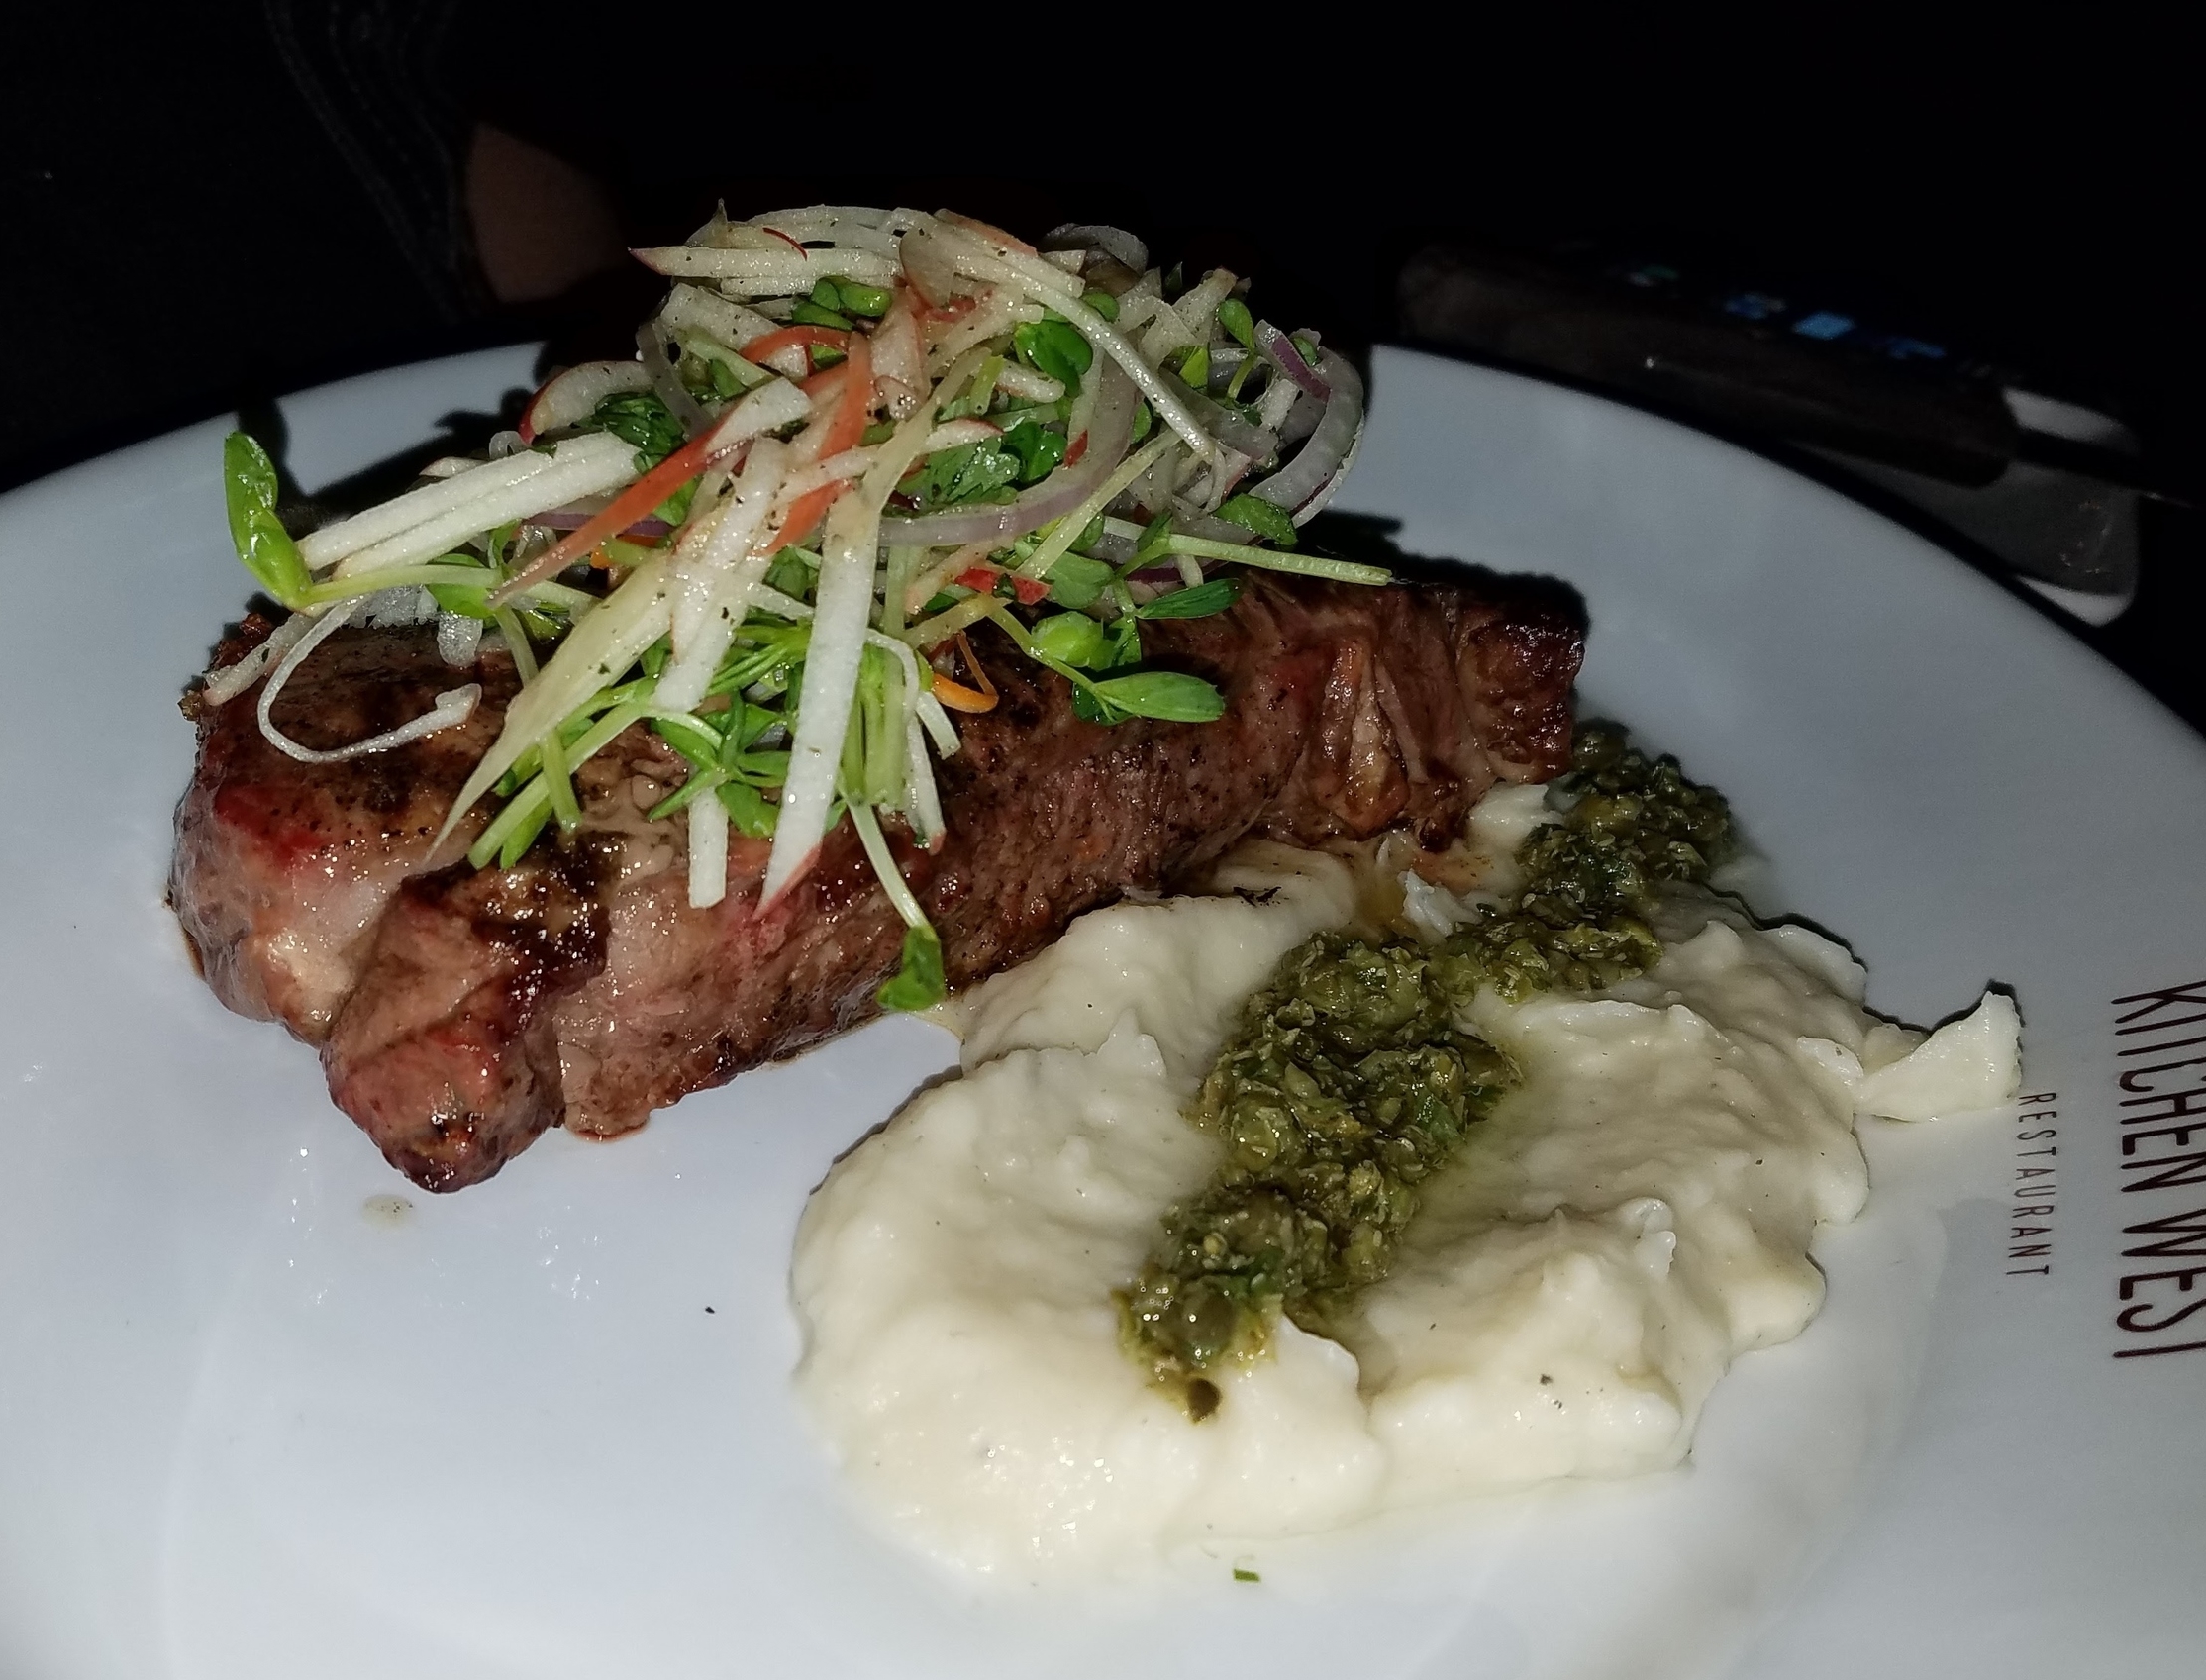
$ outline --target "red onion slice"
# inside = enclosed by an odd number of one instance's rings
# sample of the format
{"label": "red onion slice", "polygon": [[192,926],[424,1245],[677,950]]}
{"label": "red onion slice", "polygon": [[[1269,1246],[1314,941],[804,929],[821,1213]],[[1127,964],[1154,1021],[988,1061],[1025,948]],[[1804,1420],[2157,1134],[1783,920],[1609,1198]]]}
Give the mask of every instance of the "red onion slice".
{"label": "red onion slice", "polygon": [[1139,238],[1123,229],[1108,225],[1066,224],[1052,230],[1043,243],[1044,250],[1071,248],[1100,251],[1135,274],[1143,272],[1149,265],[1147,247]]}
{"label": "red onion slice", "polygon": [[1277,452],[1280,441],[1272,432],[1250,423],[1201,392],[1195,390],[1174,374],[1162,373],[1161,377],[1208,432],[1220,443],[1255,461],[1267,460]]}
{"label": "red onion slice", "polygon": [[1257,321],[1253,333],[1257,349],[1282,373],[1305,392],[1321,402],[1329,400],[1333,393],[1330,384],[1321,370],[1324,363],[1335,358],[1321,350],[1320,369],[1314,369],[1305,360],[1289,337],[1267,321]]}
{"label": "red onion slice", "polygon": [[[578,504],[554,509],[530,516],[526,523],[554,530],[571,531],[579,529],[602,510],[602,497],[598,508]],[[620,533],[623,538],[663,538],[671,529],[666,522],[653,516],[639,520]]]}
{"label": "red onion slice", "polygon": [[1075,465],[1061,467],[1010,502],[905,518],[886,516],[881,520],[881,542],[892,546],[951,546],[985,541],[999,546],[1065,514],[1085,499],[1124,458],[1139,393],[1115,363],[1100,359],[1102,383],[1088,429],[1088,445]]}
{"label": "red onion slice", "polygon": [[1321,353],[1318,371],[1333,393],[1314,432],[1295,456],[1276,472],[1252,487],[1250,493],[1288,511],[1297,525],[1306,522],[1328,502],[1353,461],[1360,440],[1363,411],[1363,385],[1353,364],[1328,349]]}
{"label": "red onion slice", "polygon": [[[1323,417],[1327,404],[1295,390],[1293,405],[1278,427],[1278,434],[1283,447],[1300,444],[1315,431]],[[1290,381],[1282,381],[1286,389],[1293,389]]]}

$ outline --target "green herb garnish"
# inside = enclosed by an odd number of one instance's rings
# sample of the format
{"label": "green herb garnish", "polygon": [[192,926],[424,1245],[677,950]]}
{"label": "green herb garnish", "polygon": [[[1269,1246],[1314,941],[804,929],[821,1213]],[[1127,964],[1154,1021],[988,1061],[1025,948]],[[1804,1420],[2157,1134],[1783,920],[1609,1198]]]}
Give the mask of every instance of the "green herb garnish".
{"label": "green herb garnish", "polygon": [[893,299],[889,291],[846,278],[821,284],[831,286],[837,297],[840,309],[848,314],[877,319],[886,313]]}
{"label": "green herb garnish", "polygon": [[1049,576],[1050,598],[1055,605],[1083,611],[1099,599],[1117,574],[1111,565],[1076,552],[1067,552],[1052,568]]}
{"label": "green herb garnish", "polygon": [[854,321],[840,309],[842,299],[833,281],[821,280],[810,297],[800,301],[791,309],[789,318],[792,323],[809,324],[843,330],[853,329]]}
{"label": "green herb garnish", "polygon": [[686,442],[688,437],[681,423],[654,392],[622,393],[605,399],[577,430],[606,432],[637,447],[639,472],[652,468]]}
{"label": "green herb garnish", "polygon": [[1217,1409],[1221,1392],[1205,1372],[1229,1356],[1259,1353],[1280,1312],[1314,1334],[1327,1334],[1360,1289],[1385,1276],[1418,1201],[1414,1188],[1455,1152],[1468,1129],[1519,1076],[1505,1053],[1454,1026],[1454,1012],[1468,1000],[1413,939],[1372,944],[1336,933],[1306,940],[1251,1002],[1188,1112],[1190,1121],[1226,1143],[1227,1161],[1208,1189],[1166,1215],[1162,1244],[1119,1298],[1128,1349],[1197,1422]]}
{"label": "green herb garnish", "polygon": [[1207,580],[1202,584],[1171,591],[1135,610],[1144,619],[1184,619],[1211,616],[1229,609],[1239,600],[1243,587],[1241,579],[1233,577],[1220,577]]}
{"label": "green herb garnish", "polygon": [[1080,612],[1064,612],[1044,617],[1032,628],[1032,647],[1038,657],[1065,664],[1086,667],[1093,666],[1105,655],[1106,639],[1103,627],[1096,619]]}
{"label": "green herb garnish", "polygon": [[995,439],[937,451],[898,484],[898,493],[910,499],[919,513],[963,504],[1011,501],[1022,476],[1022,458],[1016,451],[1007,452],[1001,439]]}
{"label": "green herb garnish", "polygon": [[879,988],[875,997],[885,1010],[910,1011],[928,1008],[946,996],[947,988],[940,940],[930,926],[906,928],[898,973]]}
{"label": "green herb garnish", "polygon": [[279,492],[278,475],[265,449],[250,435],[241,431],[227,435],[223,453],[224,481],[229,525],[239,558],[269,595],[287,608],[302,605],[314,580],[295,544],[274,513]]}
{"label": "green herb garnish", "polygon": [[1061,464],[1068,445],[1062,433],[1048,430],[1030,420],[1021,420],[1004,434],[1001,446],[1016,457],[1018,464],[1018,482],[1022,485],[1030,485],[1039,481]]}
{"label": "green herb garnish", "polygon": [[1242,527],[1282,547],[1294,547],[1298,540],[1297,529],[1288,513],[1273,503],[1252,494],[1240,494],[1227,499],[1216,511],[1217,517]]}
{"label": "green herb garnish", "polygon": [[1075,391],[1092,364],[1093,351],[1087,340],[1065,321],[1049,319],[1020,325],[1013,334],[1013,345],[1021,362],[1062,383],[1068,393]]}
{"label": "green herb garnish", "polygon": [[1657,882],[1702,882],[1731,847],[1729,806],[1716,790],[1687,781],[1673,757],[1649,758],[1628,745],[1621,730],[1588,725],[1574,742],[1572,773],[1563,785],[1578,795],[1562,823],[1538,830],[1518,853],[1527,884],[1512,904],[1449,938],[1442,948],[1446,958],[1513,1003],[1544,989],[1587,991],[1642,973],[1660,957],[1660,945],[1645,920]]}
{"label": "green herb garnish", "polygon": [[1119,1299],[1127,1350],[1198,1422],[1217,1408],[1221,1390],[1206,1373],[1223,1359],[1260,1354],[1279,1313],[1316,1334],[1335,1334],[1362,1289],[1386,1276],[1418,1202],[1417,1186],[1443,1165],[1517,1075],[1507,1055],[1457,1025],[1482,986],[1515,1003],[1543,989],[1588,992],[1647,971],[1661,955],[1647,919],[1658,881],[1701,882],[1730,844],[1729,810],[1719,793],[1685,779],[1673,758],[1647,758],[1613,729],[1581,729],[1562,790],[1572,801],[1558,823],[1542,828],[1518,849],[1526,884],[1514,899],[1432,946],[1402,938],[1371,943],[1342,933],[1319,934],[1295,950],[1248,1006],[1189,1110],[1189,1120],[1226,1143],[1227,1162],[1200,1195],[1166,1214],[1161,1243]]}

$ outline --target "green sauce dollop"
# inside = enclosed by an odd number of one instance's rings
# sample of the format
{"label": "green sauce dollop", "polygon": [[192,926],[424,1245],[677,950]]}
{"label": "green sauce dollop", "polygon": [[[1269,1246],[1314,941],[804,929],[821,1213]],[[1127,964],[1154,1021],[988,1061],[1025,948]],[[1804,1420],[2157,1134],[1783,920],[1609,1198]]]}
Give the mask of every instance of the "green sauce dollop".
{"label": "green sauce dollop", "polygon": [[1226,1144],[1226,1162],[1201,1194],[1166,1213],[1160,1244],[1119,1299],[1127,1351],[1199,1422],[1217,1408],[1220,1390],[1205,1373],[1222,1359],[1259,1354],[1280,1312],[1312,1334],[1329,1334],[1363,1289],[1385,1277],[1419,1203],[1415,1187],[1452,1157],[1476,1120],[1519,1078],[1507,1054],[1458,1025],[1481,985],[1514,1003],[1546,988],[1585,993],[1646,971],[1661,952],[1645,919],[1658,881],[1703,882],[1730,843],[1729,809],[1719,794],[1685,780],[1673,758],[1647,759],[1610,728],[1582,729],[1563,789],[1576,797],[1560,823],[1538,830],[1517,852],[1524,889],[1436,945],[1321,933],[1287,955],[1266,988],[1252,998],[1187,1114]]}

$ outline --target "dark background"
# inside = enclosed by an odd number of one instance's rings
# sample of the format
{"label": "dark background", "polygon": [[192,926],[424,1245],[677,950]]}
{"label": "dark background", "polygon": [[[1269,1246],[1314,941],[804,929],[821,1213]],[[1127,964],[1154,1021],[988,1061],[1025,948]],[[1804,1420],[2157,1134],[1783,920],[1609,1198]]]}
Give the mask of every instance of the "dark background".
{"label": "dark background", "polygon": [[[911,17],[863,28],[823,14],[459,5],[453,0],[226,0],[199,8],[13,17],[0,66],[1,488],[191,420],[327,378],[486,344],[546,336],[567,353],[619,351],[657,291],[619,247],[681,239],[723,195],[737,213],[817,200],[953,205],[1033,236],[1064,220],[1121,222],[1160,253],[1253,274],[1265,312],[1354,345],[1400,337],[1393,282],[1405,257],[1434,238],[1658,261],[1802,296],[1936,342],[2131,423],[2162,478],[2189,485],[2204,455],[2196,136],[2174,42],[2067,22],[2037,41],[2010,20],[2001,50],[1926,32],[1791,42],[1570,22],[1550,40],[1507,39],[1475,18],[1445,34],[1393,14],[1365,33],[1252,13],[1063,13],[1097,40],[1019,14]],[[2199,518],[2149,506],[2140,603],[2092,640],[2201,728]]]}

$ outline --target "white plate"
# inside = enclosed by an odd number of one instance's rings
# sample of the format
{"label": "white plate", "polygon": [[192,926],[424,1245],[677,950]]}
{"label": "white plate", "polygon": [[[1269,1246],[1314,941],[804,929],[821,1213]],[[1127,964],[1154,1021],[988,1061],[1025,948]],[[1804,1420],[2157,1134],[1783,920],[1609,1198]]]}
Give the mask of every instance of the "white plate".
{"label": "white plate", "polygon": [[[1591,603],[1587,695],[1725,788],[1779,870],[1769,898],[1851,936],[1886,1011],[1936,1019],[1997,979],[2022,997],[2034,1114],[1874,1133],[1872,1212],[1823,1244],[1832,1302],[1800,1343],[1747,1358],[1711,1404],[1692,1470],[1635,1485],[1564,1489],[1268,1554],[1239,1587],[1223,1557],[1168,1592],[1065,1606],[979,1594],[904,1557],[853,1514],[790,1403],[786,1248],[804,1195],[834,1155],[952,1055],[947,1038],[906,1021],[699,1097],[613,1147],[551,1136],[490,1184],[448,1201],[411,1191],[329,1105],[314,1057],[273,1029],[227,1016],[194,977],[159,893],[192,740],[173,699],[248,585],[226,550],[212,423],[87,465],[0,501],[9,607],[3,642],[7,1002],[0,1037],[0,1674],[34,1676],[1107,1675],[1697,1674],[2059,1677],[2185,1672],[2206,1631],[2206,1453],[2197,1450],[2206,1351],[2115,1357],[2206,1336],[2206,1315],[2156,1335],[2117,1328],[2124,1307],[2182,1301],[2184,1257],[2124,1259],[2125,1227],[2206,1206],[2206,1184],[2139,1190],[2171,1135],[2125,1154],[2118,1072],[2194,1055],[2115,1056],[2206,1029],[2117,1037],[2113,999],[2206,974],[2206,754],[2197,739],[2036,614],[1909,534],[1761,460],[1635,412],[1507,376],[1382,351],[1371,434],[1346,502],[1400,519],[1405,548],[1566,577]],[[311,487],[390,452],[527,378],[519,351],[462,358],[311,393],[286,405],[297,474]],[[2043,1196],[2049,1234],[2012,1236],[2017,1171],[2055,1166]]]}

